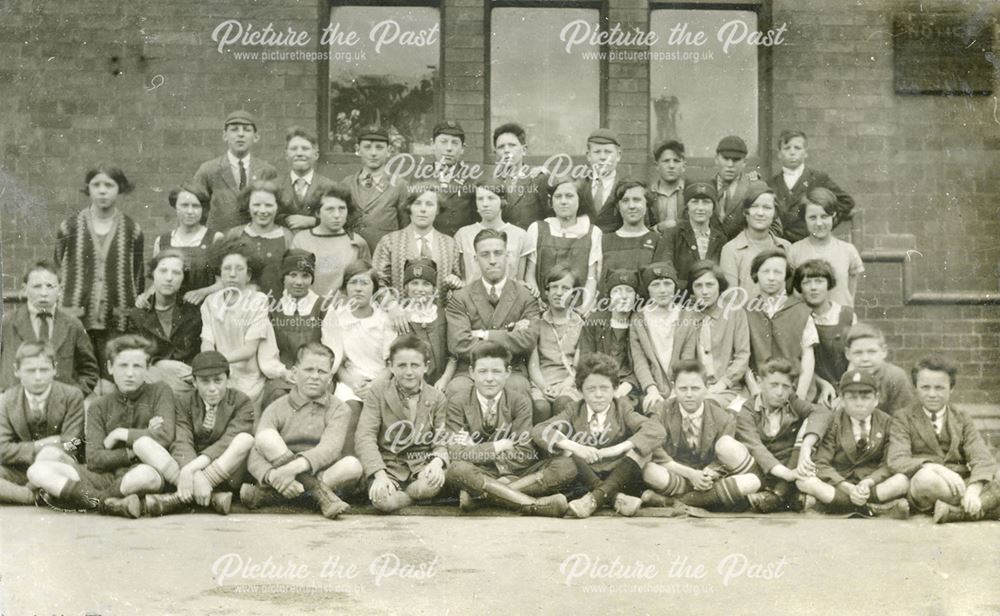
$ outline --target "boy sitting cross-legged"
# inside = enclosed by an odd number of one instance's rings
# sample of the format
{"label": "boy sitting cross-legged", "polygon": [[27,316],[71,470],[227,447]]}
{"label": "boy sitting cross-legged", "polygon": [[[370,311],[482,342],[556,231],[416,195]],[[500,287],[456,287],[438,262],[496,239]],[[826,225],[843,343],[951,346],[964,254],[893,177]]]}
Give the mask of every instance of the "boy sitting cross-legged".
{"label": "boy sitting cross-legged", "polygon": [[891,417],[877,408],[879,402],[876,382],[873,376],[859,370],[848,370],[842,377],[839,384],[842,402],[841,408],[835,411],[830,426],[815,455],[816,476],[797,480],[796,484],[799,490],[821,502],[829,512],[858,510],[871,515],[885,515],[901,519],[909,516],[909,507],[905,497],[910,483],[904,474],[895,474],[888,468],[887,455]]}
{"label": "boy sitting cross-legged", "polygon": [[666,435],[661,448],[653,452],[652,460],[643,467],[643,480],[652,488],[643,492],[642,499],[644,505],[663,507],[671,505],[674,498],[684,504],[711,509],[740,510],[747,507],[746,495],[760,490],[761,481],[752,471],[754,461],[746,447],[735,439],[736,418],[715,401],[706,397],[708,390],[703,369],[697,360],[680,360],[672,369],[676,397],[659,402],[653,408],[653,417],[663,425]]}

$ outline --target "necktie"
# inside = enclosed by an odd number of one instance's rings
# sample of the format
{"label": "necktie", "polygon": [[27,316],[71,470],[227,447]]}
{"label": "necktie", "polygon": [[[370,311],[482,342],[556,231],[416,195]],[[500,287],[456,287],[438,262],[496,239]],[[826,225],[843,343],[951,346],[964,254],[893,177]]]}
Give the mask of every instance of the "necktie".
{"label": "necktie", "polygon": [[594,203],[596,208],[599,209],[604,204],[605,196],[604,189],[604,185],[602,180],[598,178],[594,180]]}
{"label": "necktie", "polygon": [[239,188],[240,190],[244,189],[247,183],[247,177],[246,168],[243,161],[241,159],[238,163],[240,176],[239,179]]}
{"label": "necktie", "polygon": [[589,422],[589,428],[591,433],[596,435],[602,432],[601,428],[601,424],[599,415],[595,411],[592,415]]}
{"label": "necktie", "polygon": [[48,342],[50,337],[50,330],[49,319],[53,316],[49,313],[40,311],[36,315],[39,321],[38,342]]}
{"label": "necktie", "polygon": [[361,178],[361,183],[363,187],[367,189],[371,189],[374,185],[374,181],[373,177],[371,173],[365,172]]}
{"label": "necktie", "polygon": [[940,437],[942,433],[942,427],[939,421],[941,415],[941,411],[931,412],[931,418],[932,426],[937,436]]}
{"label": "necktie", "polygon": [[426,237],[419,237],[418,240],[418,258],[430,258],[430,251],[427,245],[427,241]]}
{"label": "necktie", "polygon": [[496,286],[490,286],[489,297],[489,302],[494,309],[498,305],[500,298]]}
{"label": "necktie", "polygon": [[861,421],[859,427],[859,437],[857,441],[857,449],[862,451],[867,449],[868,443],[869,431],[868,420],[866,419]]}
{"label": "necktie", "polygon": [[36,424],[43,420],[44,414],[44,410],[43,406],[39,400],[37,398],[33,399],[29,399],[29,409],[31,417],[30,420],[32,424]]}
{"label": "necktie", "polygon": [[304,178],[299,178],[295,180],[295,192],[299,200],[303,200],[306,194],[308,185]]}
{"label": "necktie", "polygon": [[694,417],[689,416],[683,416],[683,430],[688,447],[693,451],[697,448],[699,435],[695,425]]}
{"label": "necktie", "polygon": [[496,400],[491,398],[486,401],[486,408],[484,414],[484,427],[491,429],[496,426]]}
{"label": "necktie", "polygon": [[211,431],[214,427],[216,416],[216,406],[208,406],[206,411],[202,425],[203,429],[207,431]]}

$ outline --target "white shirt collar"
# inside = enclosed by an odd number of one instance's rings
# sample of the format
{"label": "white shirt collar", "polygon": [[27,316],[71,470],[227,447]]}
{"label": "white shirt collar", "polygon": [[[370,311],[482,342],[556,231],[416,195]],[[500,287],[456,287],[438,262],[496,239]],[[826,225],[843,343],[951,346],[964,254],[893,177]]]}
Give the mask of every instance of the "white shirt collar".
{"label": "white shirt collar", "polygon": [[797,168],[793,169],[782,167],[782,171],[783,175],[787,178],[791,178],[797,180],[803,174],[805,166],[804,164],[800,164]]}
{"label": "white shirt collar", "polygon": [[485,288],[488,296],[492,287],[496,287],[497,296],[501,296],[508,279],[506,275],[502,280],[494,284],[489,283],[484,277],[481,280]]}
{"label": "white shirt collar", "polygon": [[249,152],[241,159],[237,158],[232,152],[227,150],[227,159],[232,169],[238,174],[239,162],[242,161],[248,174],[248,180],[249,178],[249,171],[251,156]]}
{"label": "white shirt collar", "polygon": [[689,413],[680,406],[681,416],[695,422],[700,422],[703,416],[705,406],[703,402],[694,413]]}
{"label": "white shirt collar", "polygon": [[[39,309],[30,303],[27,303],[27,309],[29,313],[30,317],[37,319],[37,315],[39,311]],[[53,316],[49,318],[54,318],[56,311],[55,306],[51,311],[47,311]]]}
{"label": "white shirt collar", "polygon": [[590,230],[590,223],[589,216],[585,215],[580,215],[574,224],[568,227],[562,227],[557,217],[550,217],[545,219],[549,225],[551,234],[561,237],[565,237],[571,234],[576,235],[581,237]]}
{"label": "white shirt collar", "polygon": [[[477,388],[476,393],[477,399],[480,405],[480,409],[484,411],[488,408],[488,404],[490,400],[481,394]],[[500,401],[503,394],[502,390],[497,396],[492,399],[494,402],[494,410],[498,410]]]}
{"label": "white shirt collar", "polygon": [[[938,417],[938,421],[942,421],[948,409],[947,405],[937,413]],[[922,406],[923,411],[928,419],[933,422],[933,413]]]}
{"label": "white shirt collar", "polygon": [[599,413],[597,412],[587,404],[588,418],[588,427],[596,415],[600,430],[605,430],[607,419],[611,406],[610,404],[605,411]]}
{"label": "white shirt collar", "polygon": [[45,391],[38,395],[34,395],[26,390],[23,390],[30,406],[33,401],[37,405],[44,408],[52,389],[51,383]]}
{"label": "white shirt collar", "polygon": [[290,175],[293,188],[296,182],[300,179],[304,180],[307,188],[313,183],[314,174],[314,170],[311,169],[306,175],[300,176],[293,171],[290,172]]}
{"label": "white shirt collar", "polygon": [[294,316],[297,310],[300,315],[307,315],[311,312],[315,303],[320,297],[310,288],[306,295],[297,300],[291,297],[286,290],[284,291],[281,300],[281,307],[282,311],[285,316]]}

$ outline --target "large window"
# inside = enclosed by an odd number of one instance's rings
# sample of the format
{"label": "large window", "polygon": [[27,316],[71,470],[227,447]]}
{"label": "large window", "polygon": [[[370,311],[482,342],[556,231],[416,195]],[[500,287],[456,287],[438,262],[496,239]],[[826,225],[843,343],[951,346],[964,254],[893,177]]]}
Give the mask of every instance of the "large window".
{"label": "large window", "polygon": [[577,153],[583,150],[588,133],[600,125],[600,60],[597,54],[600,48],[574,48],[567,54],[565,43],[560,40],[560,34],[568,24],[581,19],[596,27],[600,16],[599,10],[583,8],[534,8],[509,7],[492,9],[490,19],[490,117],[492,129],[511,120],[520,123],[527,130],[529,150],[532,154]]}
{"label": "large window", "polygon": [[[356,132],[363,125],[377,123],[387,128],[397,151],[421,154],[429,151],[429,142],[437,114],[437,98],[440,94],[439,80],[441,31],[438,8],[406,6],[332,6],[329,23],[341,34],[330,39],[328,127],[328,137],[332,152],[353,152]],[[349,33],[356,33],[355,44],[346,44]]]}
{"label": "large window", "polygon": [[[718,39],[719,30],[726,25],[725,33],[753,32],[758,28],[756,12],[727,10],[665,10],[652,10],[650,30],[659,34],[659,42],[651,47],[650,78],[650,147],[666,139],[678,139],[684,143],[689,157],[714,157],[716,145],[721,137],[732,134],[744,139],[752,156],[758,149],[758,74],[757,47],[745,44],[734,44],[725,49]],[[671,29],[685,27],[688,33],[705,32],[707,40],[703,46],[669,44],[668,35]]]}

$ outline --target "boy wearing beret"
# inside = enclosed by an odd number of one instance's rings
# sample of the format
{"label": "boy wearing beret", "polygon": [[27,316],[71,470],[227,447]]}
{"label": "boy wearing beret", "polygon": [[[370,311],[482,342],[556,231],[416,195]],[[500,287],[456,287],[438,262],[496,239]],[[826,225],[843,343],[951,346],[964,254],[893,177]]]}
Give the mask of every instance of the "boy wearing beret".
{"label": "boy wearing beret", "polygon": [[318,342],[309,342],[298,349],[292,373],[295,385],[290,392],[269,405],[261,416],[248,461],[248,469],[259,485],[243,484],[240,493],[241,502],[250,509],[295,498],[306,492],[319,506],[323,517],[333,519],[350,508],[333,490],[352,490],[362,476],[361,465],[356,458],[342,455],[350,414],[347,405],[329,392],[333,376],[334,352]]}
{"label": "boy wearing beret", "polygon": [[64,453],[74,458],[83,442],[84,422],[83,394],[76,387],[56,381],[56,352],[48,343],[24,342],[18,347],[14,359],[14,372],[20,384],[9,388],[0,399],[0,504],[18,504],[29,505],[35,502],[35,493],[28,485],[27,468],[38,459],[44,459],[53,452],[60,458]]}
{"label": "boy wearing beret", "polygon": [[725,510],[743,510],[748,504],[746,496],[759,491],[762,481],[752,472],[754,461],[746,447],[735,439],[736,419],[718,403],[706,397],[708,391],[703,368],[697,360],[680,360],[672,367],[675,397],[658,402],[653,408],[653,416],[667,431],[662,446],[653,453],[652,460],[643,467],[643,479],[650,488],[642,494],[642,503],[647,506],[664,507],[672,505],[674,498],[684,504],[708,509]]}
{"label": "boy wearing beret", "polygon": [[796,485],[802,493],[812,496],[830,511],[847,511],[860,510],[871,515],[883,515],[903,519],[909,516],[909,506],[905,498],[909,485],[907,476],[890,471],[887,461],[891,417],[877,408],[878,396],[876,380],[869,374],[858,370],[849,370],[843,374],[839,382],[842,404],[834,411],[832,420],[815,456],[816,476],[797,480]]}
{"label": "boy wearing beret", "polygon": [[196,390],[178,398],[176,404],[176,433],[170,451],[180,468],[176,483],[177,491],[170,494],[157,495],[147,494],[144,501],[146,514],[153,517],[186,511],[193,505],[208,507],[224,515],[229,512],[233,490],[240,487],[246,468],[246,461],[253,444],[254,411],[250,399],[242,392],[229,388],[229,361],[218,351],[205,351],[195,356],[191,366]]}
{"label": "boy wearing beret", "polygon": [[432,144],[435,156],[434,177],[439,186],[438,212],[434,222],[435,229],[452,238],[458,230],[475,222],[477,217],[475,203],[475,189],[471,179],[469,166],[461,160],[465,146],[465,134],[461,125],[454,121],[444,121],[437,124],[433,130]]}
{"label": "boy wearing beret", "polygon": [[245,225],[250,219],[240,214],[237,201],[241,191],[256,180],[276,180],[278,176],[275,167],[251,154],[260,137],[254,116],[247,111],[237,110],[227,116],[224,123],[223,140],[227,145],[227,151],[222,157],[204,162],[196,172],[192,181],[192,187],[210,198],[211,206],[207,225],[210,229],[223,230]]}
{"label": "boy wearing beret", "polygon": [[682,193],[684,215],[676,224],[664,230],[652,260],[670,262],[676,271],[680,288],[686,288],[691,265],[700,260],[708,259],[718,263],[721,257],[722,249],[727,240],[717,219],[713,216],[717,201],[717,194],[714,186],[707,182],[698,181],[687,184]]}
{"label": "boy wearing beret", "polygon": [[947,360],[929,356],[916,364],[911,371],[918,402],[898,411],[893,416],[888,453],[888,465],[893,472],[902,473],[910,478],[909,500],[919,512],[933,509],[934,521],[938,523],[984,519],[1000,519],[1000,486],[997,475],[997,463],[970,416],[950,403],[957,378],[958,368]]}
{"label": "boy wearing beret", "polygon": [[358,212],[355,231],[363,237],[369,247],[375,247],[381,238],[391,232],[405,227],[409,222],[405,206],[407,194],[407,184],[403,177],[391,176],[386,169],[386,164],[393,152],[387,129],[377,125],[367,125],[358,132],[355,153],[361,160],[362,168],[342,180],[342,185],[349,189],[352,201]]}

